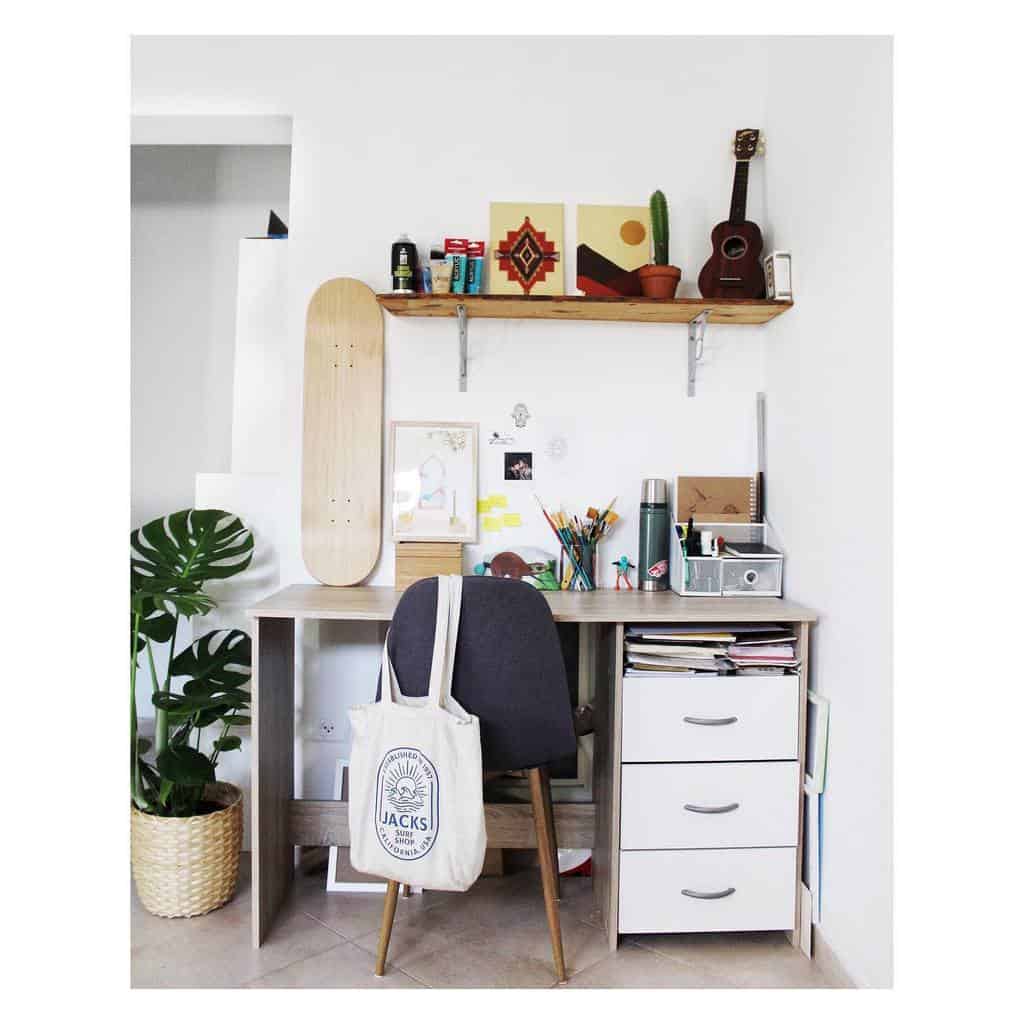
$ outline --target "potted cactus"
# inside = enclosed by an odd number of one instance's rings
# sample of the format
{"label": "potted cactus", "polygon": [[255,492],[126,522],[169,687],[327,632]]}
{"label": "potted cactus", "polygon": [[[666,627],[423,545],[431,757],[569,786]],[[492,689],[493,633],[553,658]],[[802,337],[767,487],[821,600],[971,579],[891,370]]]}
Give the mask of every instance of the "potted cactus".
{"label": "potted cactus", "polygon": [[681,268],[669,264],[669,232],[667,202],[663,193],[659,189],[650,196],[650,208],[654,262],[638,269],[643,295],[648,298],[669,299],[674,298],[676,290],[681,278]]}

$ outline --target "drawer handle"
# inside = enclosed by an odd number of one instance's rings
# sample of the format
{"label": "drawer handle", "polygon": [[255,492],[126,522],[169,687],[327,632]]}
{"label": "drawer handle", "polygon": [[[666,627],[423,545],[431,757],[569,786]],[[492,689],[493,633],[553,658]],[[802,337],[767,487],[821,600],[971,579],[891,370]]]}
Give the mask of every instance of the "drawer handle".
{"label": "drawer handle", "polygon": [[709,900],[716,899],[721,899],[729,896],[736,892],[735,887],[731,887],[724,890],[716,892],[705,893],[687,889],[682,889],[681,894],[692,898]]}
{"label": "drawer handle", "polygon": [[728,813],[737,810],[740,805],[735,802],[726,805],[716,806],[705,806],[690,804],[684,804],[684,809],[691,812],[703,814],[715,814]]}
{"label": "drawer handle", "polygon": [[736,723],[739,719],[735,716],[720,718],[704,718],[688,716],[684,716],[684,722],[689,724],[709,726],[722,726]]}

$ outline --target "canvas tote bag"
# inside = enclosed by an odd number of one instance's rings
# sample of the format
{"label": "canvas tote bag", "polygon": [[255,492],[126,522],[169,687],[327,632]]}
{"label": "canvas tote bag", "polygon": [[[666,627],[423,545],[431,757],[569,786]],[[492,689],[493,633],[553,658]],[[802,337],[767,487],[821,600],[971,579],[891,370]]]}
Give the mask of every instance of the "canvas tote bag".
{"label": "canvas tote bag", "polygon": [[439,576],[434,646],[428,697],[403,697],[385,645],[382,657],[380,702],[351,707],[352,743],[349,771],[349,819],[352,866],[362,872],[431,890],[466,891],[481,873],[486,846],[479,719],[465,711],[450,695],[461,605],[462,576]]}

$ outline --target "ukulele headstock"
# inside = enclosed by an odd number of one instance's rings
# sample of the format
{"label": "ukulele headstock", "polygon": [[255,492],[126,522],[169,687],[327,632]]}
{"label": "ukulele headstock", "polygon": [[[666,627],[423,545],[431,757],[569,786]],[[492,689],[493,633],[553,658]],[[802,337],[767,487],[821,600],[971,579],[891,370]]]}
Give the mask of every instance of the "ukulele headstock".
{"label": "ukulele headstock", "polygon": [[760,131],[756,129],[744,129],[736,131],[733,146],[733,152],[737,161],[750,161],[756,156],[764,154],[764,140]]}

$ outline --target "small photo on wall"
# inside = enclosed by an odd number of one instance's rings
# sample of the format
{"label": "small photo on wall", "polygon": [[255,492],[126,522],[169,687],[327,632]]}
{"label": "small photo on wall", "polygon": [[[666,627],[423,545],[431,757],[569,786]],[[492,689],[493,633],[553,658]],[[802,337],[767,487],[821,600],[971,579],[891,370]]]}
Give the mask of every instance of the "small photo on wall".
{"label": "small photo on wall", "polygon": [[509,481],[529,481],[533,479],[533,452],[504,452],[504,480]]}

